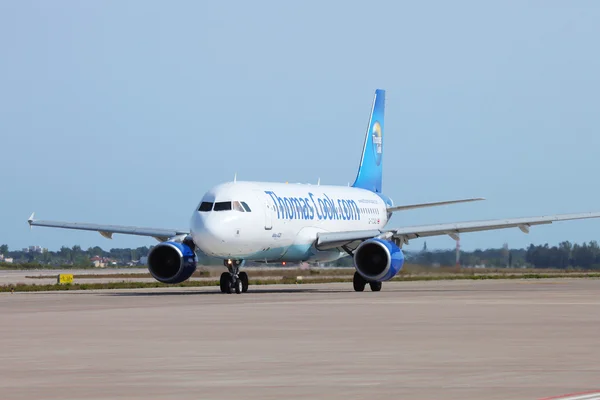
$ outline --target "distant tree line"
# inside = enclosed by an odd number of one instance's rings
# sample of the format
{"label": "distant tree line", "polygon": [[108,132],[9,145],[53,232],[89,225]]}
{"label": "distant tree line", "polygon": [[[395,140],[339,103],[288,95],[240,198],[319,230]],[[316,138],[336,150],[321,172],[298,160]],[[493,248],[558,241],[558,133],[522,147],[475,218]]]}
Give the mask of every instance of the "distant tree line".
{"label": "distant tree line", "polygon": [[[596,241],[581,244],[572,244],[567,240],[556,246],[551,247],[547,244],[537,246],[532,244],[526,249],[510,249],[506,248],[466,251],[460,251],[460,265],[468,267],[481,266],[500,268],[505,267],[553,268],[564,269],[568,268],[590,270],[600,270],[600,247]],[[430,265],[451,266],[456,264],[456,250],[427,251],[426,244],[421,252],[406,252],[406,259],[412,263],[422,265]]]}
{"label": "distant tree line", "polygon": [[[466,267],[485,267],[502,268],[507,267],[514,268],[527,267],[526,254],[526,249],[490,248],[492,249],[477,249],[473,251],[460,251],[460,265]],[[423,250],[417,252],[413,251],[406,251],[405,255],[407,262],[414,264],[429,266],[452,266],[456,265],[456,249],[428,251],[425,244]]]}
{"label": "distant tree line", "polygon": [[600,270],[600,247],[596,241],[590,241],[589,243],[577,244],[572,244],[568,241],[564,241],[557,246],[549,247],[549,245],[539,246],[530,245],[526,253],[526,261],[537,268],[546,268],[551,267],[564,269],[569,268],[576,268],[594,270]]}
{"label": "distant tree line", "polygon": [[8,258],[13,258],[14,263],[26,264],[55,265],[67,265],[88,266],[92,265],[91,258],[97,256],[115,261],[119,265],[124,265],[134,262],[139,261],[140,258],[148,255],[150,248],[145,246],[136,248],[114,248],[106,251],[99,247],[91,247],[86,250],[77,245],[70,247],[63,246],[57,251],[50,251],[38,252],[19,250],[10,251],[8,245],[4,244],[0,246],[0,253]]}

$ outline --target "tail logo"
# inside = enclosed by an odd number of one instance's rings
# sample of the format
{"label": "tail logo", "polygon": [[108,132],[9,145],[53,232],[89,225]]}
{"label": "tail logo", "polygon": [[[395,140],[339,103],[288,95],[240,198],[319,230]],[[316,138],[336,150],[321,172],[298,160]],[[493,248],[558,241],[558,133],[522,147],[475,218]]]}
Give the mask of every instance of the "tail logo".
{"label": "tail logo", "polygon": [[372,138],[373,148],[376,165],[379,166],[381,162],[382,154],[382,132],[380,123],[377,121],[373,124],[372,133]]}

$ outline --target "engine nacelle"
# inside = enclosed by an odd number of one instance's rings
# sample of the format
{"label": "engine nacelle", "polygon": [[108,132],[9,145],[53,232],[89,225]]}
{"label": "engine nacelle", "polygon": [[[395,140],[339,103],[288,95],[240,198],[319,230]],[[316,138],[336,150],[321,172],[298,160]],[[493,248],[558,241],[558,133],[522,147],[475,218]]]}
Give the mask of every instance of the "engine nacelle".
{"label": "engine nacelle", "polygon": [[404,256],[402,250],[393,242],[377,238],[373,238],[365,241],[358,246],[354,253],[354,262],[357,272],[369,281],[386,281],[394,277],[402,268],[404,261]]}
{"label": "engine nacelle", "polygon": [[171,284],[180,283],[190,278],[196,269],[197,265],[196,253],[187,244],[176,242],[163,242],[152,248],[148,256],[148,269],[151,275],[159,282]]}

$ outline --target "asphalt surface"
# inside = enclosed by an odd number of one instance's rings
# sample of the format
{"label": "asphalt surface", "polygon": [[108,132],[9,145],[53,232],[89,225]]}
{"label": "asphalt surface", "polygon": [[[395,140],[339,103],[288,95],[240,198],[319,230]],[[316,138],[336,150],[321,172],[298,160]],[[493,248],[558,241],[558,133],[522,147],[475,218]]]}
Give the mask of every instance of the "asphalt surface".
{"label": "asphalt surface", "polygon": [[353,293],[349,284],[252,286],[249,292],[241,295],[216,293],[214,288],[0,294],[0,397],[4,399],[231,399],[334,398],[389,399],[535,399],[600,389],[600,280],[561,280],[527,281],[455,281],[386,283],[382,292]]}

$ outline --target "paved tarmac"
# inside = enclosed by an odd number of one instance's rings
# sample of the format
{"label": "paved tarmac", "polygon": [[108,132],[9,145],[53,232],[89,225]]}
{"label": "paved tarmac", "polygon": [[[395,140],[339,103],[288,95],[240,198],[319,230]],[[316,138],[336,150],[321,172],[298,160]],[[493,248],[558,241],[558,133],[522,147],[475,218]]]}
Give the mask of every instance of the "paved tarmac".
{"label": "paved tarmac", "polygon": [[333,398],[338,399],[535,399],[600,389],[600,280],[567,279],[531,281],[455,281],[386,283],[382,292],[353,293],[349,284],[251,286],[250,292],[241,295],[216,293],[214,288],[0,294],[0,398],[5,399],[297,399]]}

